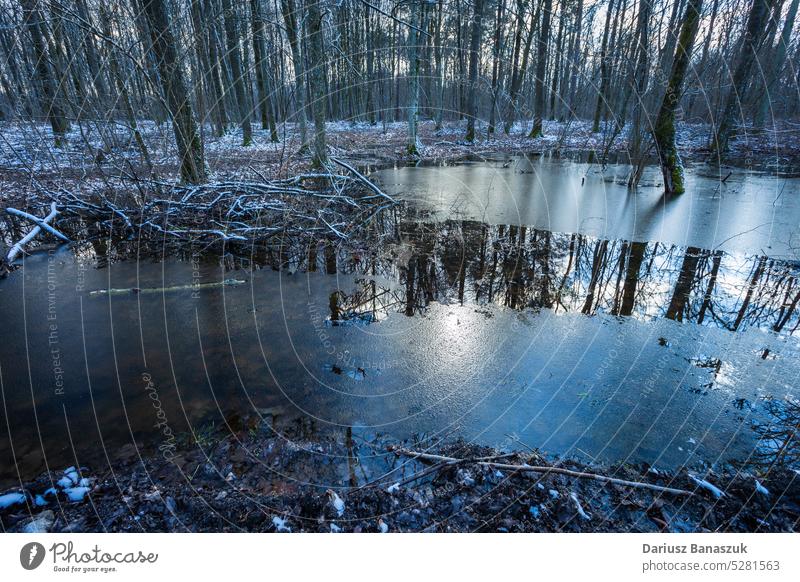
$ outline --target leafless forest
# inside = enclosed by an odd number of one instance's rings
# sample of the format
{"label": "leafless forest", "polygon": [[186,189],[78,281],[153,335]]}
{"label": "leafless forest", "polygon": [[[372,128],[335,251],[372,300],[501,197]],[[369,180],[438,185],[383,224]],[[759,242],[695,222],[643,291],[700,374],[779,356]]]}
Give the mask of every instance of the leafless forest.
{"label": "leafless forest", "polygon": [[0,311],[7,340],[0,344],[0,531],[273,531],[278,532],[797,531],[800,524],[800,408],[796,380],[800,372],[800,42],[797,0],[0,0]]}
{"label": "leafless forest", "polygon": [[[98,166],[124,148],[127,170],[143,178],[156,172],[158,145],[150,143],[151,126],[172,123],[174,156],[184,183],[208,181],[206,143],[234,131],[238,137],[224,155],[245,158],[254,142],[286,143],[283,154],[305,156],[316,167],[327,165],[333,134],[349,127],[329,124],[337,120],[361,129],[362,139],[380,142],[388,127],[404,123],[403,154],[422,157],[444,132],[467,144],[490,139],[536,139],[548,131],[558,134],[557,146],[584,144],[593,136],[601,136],[598,149],[622,148],[634,167],[629,184],[635,187],[646,159],[657,156],[663,168],[666,191],[684,191],[679,148],[688,147],[722,163],[739,143],[748,164],[748,142],[760,143],[767,155],[785,152],[797,136],[799,42],[796,32],[797,0],[416,0],[396,2],[385,0],[123,0],[7,0],[2,3],[0,94],[4,158],[31,158],[33,149],[69,148],[68,141],[84,142]],[[18,124],[48,123],[49,135],[36,131],[37,143],[14,138]],[[691,143],[681,143],[680,126],[692,126]]]}

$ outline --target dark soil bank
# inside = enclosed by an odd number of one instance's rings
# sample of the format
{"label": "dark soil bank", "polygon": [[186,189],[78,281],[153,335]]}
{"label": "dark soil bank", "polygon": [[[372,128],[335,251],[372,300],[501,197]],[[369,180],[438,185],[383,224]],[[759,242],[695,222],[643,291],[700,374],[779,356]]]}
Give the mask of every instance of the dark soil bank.
{"label": "dark soil bank", "polygon": [[[48,473],[20,489],[4,492],[0,520],[3,531],[108,532],[220,531],[287,532],[615,532],[796,531],[800,514],[800,473],[778,467],[762,474],[727,467],[719,472],[705,470],[668,473],[641,466],[604,467],[547,459],[535,452],[506,453],[463,443],[403,443],[404,448],[466,459],[458,463],[418,462],[378,436],[358,436],[348,429],[346,437],[306,440],[301,429],[281,433],[246,422],[236,431],[213,443],[162,447],[162,453],[147,455],[131,446],[118,452],[103,475],[86,468]],[[553,466],[690,491],[693,495],[680,495],[558,474],[522,473],[485,465],[487,458],[502,464]]]}

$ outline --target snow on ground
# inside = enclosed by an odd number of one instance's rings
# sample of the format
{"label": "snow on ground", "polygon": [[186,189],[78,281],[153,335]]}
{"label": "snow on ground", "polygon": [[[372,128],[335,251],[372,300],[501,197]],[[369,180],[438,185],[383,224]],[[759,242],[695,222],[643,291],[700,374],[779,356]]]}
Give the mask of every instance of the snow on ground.
{"label": "snow on ground", "polygon": [[[61,147],[55,149],[50,126],[44,122],[0,122],[0,188],[6,200],[26,196],[33,178],[37,186],[84,191],[103,191],[116,194],[125,190],[133,178],[148,179],[152,178],[129,127],[122,123],[92,122],[73,124]],[[589,120],[544,121],[542,137],[529,139],[530,122],[524,121],[514,123],[509,134],[505,134],[500,124],[492,137],[487,137],[488,123],[476,121],[477,138],[473,144],[465,141],[466,121],[445,122],[438,130],[432,120],[420,121],[419,130],[423,159],[450,160],[499,152],[524,153],[552,151],[571,152],[594,152],[597,160],[627,162],[627,129],[617,130],[611,122],[593,134]],[[299,155],[300,141],[297,123],[284,123],[277,126],[278,142],[271,142],[270,131],[253,124],[253,145],[243,147],[240,128],[233,127],[221,137],[214,136],[211,126],[202,127],[209,178],[213,181],[236,179],[254,180],[289,176],[307,170],[311,155]],[[380,122],[374,125],[359,121],[334,121],[327,124],[329,154],[374,166],[406,161],[407,124],[403,122]],[[795,172],[800,165],[800,125],[784,122],[772,131],[755,132],[746,129],[732,143],[731,164]],[[153,164],[155,177],[162,182],[175,182],[178,177],[177,158],[171,124],[144,120],[137,125]],[[677,137],[683,154],[687,159],[703,160],[709,156],[708,145],[711,129],[708,125],[681,123]]]}

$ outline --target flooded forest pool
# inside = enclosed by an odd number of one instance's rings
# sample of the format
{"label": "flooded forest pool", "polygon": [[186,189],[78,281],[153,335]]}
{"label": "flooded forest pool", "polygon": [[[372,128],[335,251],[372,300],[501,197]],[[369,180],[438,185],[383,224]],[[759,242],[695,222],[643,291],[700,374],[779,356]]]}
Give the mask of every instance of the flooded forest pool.
{"label": "flooded forest pool", "polygon": [[308,434],[382,434],[399,440],[419,436],[464,439],[511,450],[523,446],[597,462],[643,462],[662,467],[748,461],[757,451],[758,430],[773,421],[772,405],[793,393],[799,375],[800,180],[700,167],[690,169],[687,195],[665,200],[656,170],[649,170],[635,195],[625,189],[626,168],[544,158],[504,157],[449,166],[399,167],[373,173],[385,190],[409,203],[378,216],[379,242],[366,247],[345,243],[254,250],[245,256],[209,256],[198,248],[177,256],[118,260],[118,250],[101,240],[27,256],[21,269],[0,282],[0,305],[5,331],[0,350],[3,413],[0,417],[0,481],[6,484],[70,465],[102,466],[127,444],[157,450],[171,433],[201,444],[207,435],[252,416]]}

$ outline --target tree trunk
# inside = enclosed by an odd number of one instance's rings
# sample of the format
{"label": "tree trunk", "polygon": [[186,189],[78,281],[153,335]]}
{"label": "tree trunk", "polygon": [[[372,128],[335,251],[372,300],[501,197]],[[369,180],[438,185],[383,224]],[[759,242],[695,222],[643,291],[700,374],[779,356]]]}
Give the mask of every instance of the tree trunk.
{"label": "tree trunk", "polygon": [[579,73],[581,68],[580,61],[582,29],[583,9],[583,0],[577,0],[575,19],[577,30],[576,30],[574,42],[570,54],[570,68],[571,68],[568,95],[567,99],[574,116],[575,99],[577,92]]}
{"label": "tree trunk", "polygon": [[239,112],[239,119],[243,137],[242,146],[252,145],[251,107],[245,87],[245,75],[242,65],[236,19],[236,15],[233,9],[231,0],[222,0],[223,14],[223,20],[226,40],[228,65],[231,71],[233,88]]}
{"label": "tree trunk", "polygon": [[608,82],[608,50],[610,27],[615,0],[610,0],[606,16],[600,52],[600,86],[598,92],[597,99],[593,121],[592,132],[599,132],[600,120],[606,104],[605,99],[606,86]]}
{"label": "tree trunk", "polygon": [[557,109],[560,105],[556,103],[559,92],[559,88],[560,76],[562,68],[561,64],[563,53],[563,46],[564,32],[566,20],[564,12],[565,6],[564,0],[559,3],[560,12],[559,25],[553,54],[555,59],[551,83],[549,111],[549,119],[553,120],[557,118]]}
{"label": "tree trunk", "polygon": [[425,30],[425,15],[424,0],[412,0],[412,27],[409,31],[409,63],[410,67],[409,76],[408,136],[407,153],[413,156],[419,155],[421,148],[418,136],[419,98],[419,75],[421,66],[419,52],[419,30]]}
{"label": "tree trunk", "polygon": [[269,77],[266,68],[266,42],[264,28],[264,22],[261,5],[261,0],[250,0],[252,25],[253,47],[256,81],[258,92],[258,107],[260,112],[262,129],[270,129],[270,139],[273,143],[279,141],[274,117],[272,111],[272,102],[268,81]]}
{"label": "tree trunk", "polygon": [[474,0],[473,9],[473,17],[470,48],[469,77],[467,111],[467,122],[466,141],[470,142],[474,141],[475,135],[475,120],[477,113],[478,89],[477,85],[481,43],[483,10],[483,0]]}
{"label": "tree trunk", "polygon": [[532,19],[522,56],[522,62],[518,69],[515,69],[512,79],[512,85],[510,91],[510,98],[509,113],[505,122],[504,133],[509,134],[514,121],[517,102],[528,65],[530,50],[537,23],[541,9],[541,0],[539,0],[536,12]]}
{"label": "tree trunk", "polygon": [[757,100],[753,124],[756,128],[762,128],[774,98],[774,92],[781,72],[786,61],[787,50],[792,41],[792,33],[798,9],[798,0],[792,0],[784,24],[775,52],[766,64],[765,85]]}
{"label": "tree trunk", "polygon": [[326,95],[325,58],[323,46],[322,14],[320,8],[320,0],[310,0],[306,7],[308,32],[307,36],[309,63],[309,78],[311,94],[311,107],[314,120],[315,134],[315,139],[312,165],[317,168],[324,168],[328,161],[326,145],[325,124],[325,99]]}
{"label": "tree trunk", "polygon": [[[652,0],[640,0],[637,22],[636,39],[636,59],[632,82],[635,100],[633,110],[631,124],[628,135],[628,152],[634,168],[639,168],[643,161],[643,142],[644,132],[643,125],[646,113],[645,98],[648,82],[648,51],[649,23],[651,14]],[[636,188],[642,172],[634,170],[628,184],[629,188]]]}
{"label": "tree trunk", "polygon": [[675,115],[687,71],[690,63],[691,55],[698,29],[703,0],[689,0],[681,28],[669,81],[656,121],[653,133],[663,175],[665,194],[680,194],[685,191],[683,166],[677,149],[676,140]]}
{"label": "tree trunk", "polygon": [[65,135],[70,130],[70,124],[66,117],[65,112],[58,100],[58,83],[49,64],[50,60],[43,28],[45,20],[40,8],[38,0],[21,0],[23,11],[23,21],[29,32],[35,68],[35,76],[40,94],[40,107],[50,123],[54,136],[55,147],[62,147]]}
{"label": "tree trunk", "polygon": [[142,0],[142,7],[147,19],[152,39],[152,50],[156,59],[162,87],[172,119],[180,164],[180,173],[183,181],[196,184],[204,182],[206,178],[203,144],[198,131],[184,77],[182,64],[179,60],[175,39],[171,28],[164,0]]}
{"label": "tree trunk", "polygon": [[216,19],[210,16],[214,11],[209,0],[205,0],[204,8],[207,24],[203,36],[208,46],[209,67],[207,71],[210,76],[214,102],[213,107],[217,128],[216,133],[219,138],[224,134],[228,123],[228,114],[225,102],[225,94],[223,88],[223,60],[220,55],[221,52],[215,26]]}
{"label": "tree trunk", "polygon": [[495,23],[495,30],[493,50],[492,69],[491,103],[489,123],[487,132],[487,136],[491,137],[495,132],[495,125],[497,105],[497,100],[499,89],[500,80],[502,76],[502,62],[501,57],[503,41],[504,16],[505,0],[498,0],[498,5]]}
{"label": "tree trunk", "polygon": [[755,60],[766,31],[766,22],[774,0],[753,0],[746,28],[742,42],[741,55],[733,76],[732,84],[712,143],[712,155],[722,158],[727,154],[731,135],[737,116],[737,111],[741,113],[741,103],[740,98],[745,90]]}
{"label": "tree trunk", "polygon": [[309,149],[307,136],[305,70],[302,56],[300,43],[298,39],[297,10],[295,0],[281,0],[281,4],[287,36],[290,46],[295,79],[294,88],[296,107],[296,115],[298,123],[301,143],[300,152],[305,152]]}
{"label": "tree trunk", "polygon": [[533,125],[529,135],[530,138],[536,138],[542,136],[542,127],[545,105],[545,78],[547,61],[549,37],[551,13],[552,7],[552,0],[544,0],[544,6],[542,10],[542,19],[539,34],[537,50],[537,63],[535,83]]}

